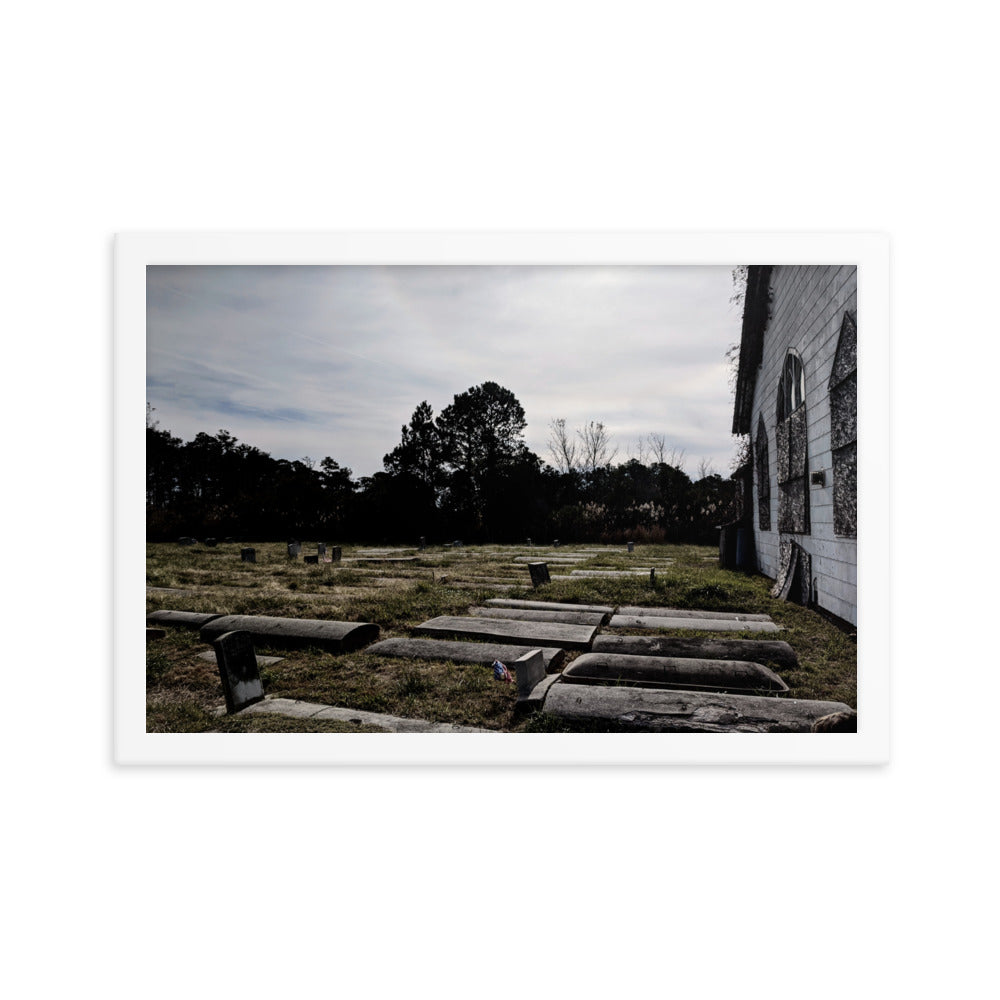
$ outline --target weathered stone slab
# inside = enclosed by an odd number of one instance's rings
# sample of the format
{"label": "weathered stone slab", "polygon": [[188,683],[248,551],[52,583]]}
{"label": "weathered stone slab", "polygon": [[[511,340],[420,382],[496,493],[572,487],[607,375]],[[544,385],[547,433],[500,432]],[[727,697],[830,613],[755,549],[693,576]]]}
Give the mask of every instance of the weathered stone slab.
{"label": "weathered stone slab", "polygon": [[[258,668],[275,664],[283,661],[284,657],[267,656],[256,654],[256,660]],[[214,651],[208,651],[197,654],[199,658],[214,662],[216,661],[216,655]]]}
{"label": "weathered stone slab", "polygon": [[297,542],[287,542],[287,554],[289,558],[297,558],[301,550],[301,543]]}
{"label": "weathered stone slab", "polygon": [[[575,557],[570,555],[560,555],[558,556],[546,556],[546,561],[556,564],[566,564],[573,565],[585,561],[590,557],[584,556]],[[537,556],[516,556],[513,561],[515,564],[528,563],[537,561]]]}
{"label": "weathered stone slab", "polygon": [[524,646],[555,646],[565,649],[588,649],[597,630],[597,626],[589,626],[547,622],[520,622],[511,620],[453,616],[439,616],[416,627],[415,634],[422,635],[488,640]]}
{"label": "weathered stone slab", "polygon": [[378,556],[359,556],[351,560],[344,560],[357,563],[374,564],[383,564],[410,563],[420,561],[417,556],[384,557]]}
{"label": "weathered stone slab", "polygon": [[588,605],[500,598],[488,599],[485,603],[490,606],[512,608],[521,608],[531,610],[576,611],[597,613],[610,616],[616,610],[611,606]]}
{"label": "weathered stone slab", "polygon": [[256,703],[245,710],[245,714],[277,714],[291,718],[339,721],[374,727],[390,732],[411,733],[457,733],[490,732],[484,729],[453,724],[406,718],[348,708],[338,707],[281,698],[267,698],[263,701]]}
{"label": "weathered stone slab", "polygon": [[771,617],[765,614],[703,610],[697,610],[627,606],[621,606],[617,612],[622,615],[649,616],[676,618],[688,618],[711,619],[741,621],[772,621]]}
{"label": "weathered stone slab", "polygon": [[223,686],[227,712],[233,713],[264,699],[264,692],[251,636],[246,631],[236,630],[220,634],[212,641]]}
{"label": "weathered stone slab", "polygon": [[[393,638],[380,641],[368,647],[365,653],[396,658],[447,661],[459,663],[490,665],[495,659],[508,664],[524,654],[524,647],[520,645],[495,643],[452,641],[439,639],[403,638]],[[557,647],[539,647],[547,671],[554,672],[560,668],[565,658],[565,651]]]}
{"label": "weathered stone slab", "polygon": [[211,642],[224,632],[239,630],[248,632],[254,641],[280,646],[299,647],[312,645],[334,652],[342,652],[360,648],[378,638],[379,626],[375,624],[262,616],[231,615],[215,618],[202,627],[200,635],[202,641]]}
{"label": "weathered stone slab", "polygon": [[594,652],[648,656],[691,657],[706,659],[749,660],[767,665],[772,664],[781,669],[796,669],[800,665],[795,651],[787,642],[771,640],[739,639],[719,639],[702,637],[635,636],[602,634],[595,637],[591,647]]}
{"label": "weathered stone slab", "polygon": [[577,577],[613,578],[620,577],[645,576],[649,574],[651,567],[645,567],[626,570],[570,570],[570,576]]}
{"label": "weathered stone slab", "polygon": [[740,631],[773,632],[779,631],[780,627],[771,622],[745,621],[733,621],[721,619],[705,619],[653,616],[614,615],[607,625],[611,628],[684,629],[695,629],[709,631]]}
{"label": "weathered stone slab", "polygon": [[256,563],[256,550],[251,547],[241,548],[241,561],[243,562]]}
{"label": "weathered stone slab", "polygon": [[550,582],[550,576],[546,562],[529,562],[528,567],[532,584],[534,586],[538,586]]}
{"label": "weathered stone slab", "polygon": [[580,625],[602,625],[608,617],[602,613],[574,611],[558,611],[492,607],[478,607],[470,609],[470,614],[477,617],[500,618],[530,622],[559,622]]}
{"label": "weathered stone slab", "polygon": [[167,610],[160,610],[148,614],[146,618],[147,624],[168,625],[183,627],[193,629],[200,629],[214,619],[221,617],[217,614],[212,614]]}
{"label": "weathered stone slab", "polygon": [[574,683],[623,684],[642,687],[695,688],[717,691],[749,692],[754,691],[788,691],[788,686],[775,672],[761,664],[748,661],[634,655],[590,652],[580,656],[563,671],[563,681]]}
{"label": "weathered stone slab", "polygon": [[632,687],[609,687],[560,682],[550,686],[542,711],[564,718],[586,721],[612,721],[644,731],[669,732],[809,732],[814,721],[832,713],[853,711],[842,703],[750,695],[713,693]]}

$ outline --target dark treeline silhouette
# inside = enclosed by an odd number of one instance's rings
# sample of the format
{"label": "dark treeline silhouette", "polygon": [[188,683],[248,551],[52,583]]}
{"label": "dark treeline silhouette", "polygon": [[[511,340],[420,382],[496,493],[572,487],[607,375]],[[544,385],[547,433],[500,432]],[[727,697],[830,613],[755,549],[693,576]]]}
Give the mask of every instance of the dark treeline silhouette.
{"label": "dark treeline silhouette", "polygon": [[422,535],[432,544],[455,539],[469,542],[578,541],[718,543],[717,526],[733,519],[736,486],[715,473],[693,481],[679,468],[661,461],[648,464],[633,459],[621,464],[556,470],[530,451],[522,438],[526,424],[524,410],[512,392],[490,381],[462,392],[436,418],[428,402],[422,402],[401,432],[400,444],[383,458],[383,471],[355,480],[351,471],[329,457],[321,461],[276,459],[220,430],[214,437],[202,432],[186,443],[147,419],[147,537],[153,542],[186,536],[259,540],[313,539],[334,542],[415,542]]}

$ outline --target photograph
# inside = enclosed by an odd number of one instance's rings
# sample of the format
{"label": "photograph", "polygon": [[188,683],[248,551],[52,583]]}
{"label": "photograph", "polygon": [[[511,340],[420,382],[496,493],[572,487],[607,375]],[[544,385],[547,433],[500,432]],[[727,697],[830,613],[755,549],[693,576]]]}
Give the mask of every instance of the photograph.
{"label": "photograph", "polygon": [[[884,739],[880,699],[859,705],[859,528],[869,484],[859,474],[859,380],[880,320],[859,306],[859,271],[876,284],[878,261],[841,257],[830,263],[650,262],[610,262],[482,261],[468,247],[452,262],[394,262],[389,242],[385,262],[291,263],[276,248],[269,263],[175,255],[135,251],[132,308],[143,307],[140,344],[118,331],[142,361],[144,400],[142,550],[145,578],[144,734],[465,734],[461,741],[423,741],[463,759],[469,745],[526,744],[611,747],[616,733],[625,745],[674,755],[680,735],[713,734],[717,740],[685,741],[681,757],[706,752],[759,761],[760,734],[769,737],[766,759],[850,761]],[[389,749],[399,741],[338,741],[324,745]]]}

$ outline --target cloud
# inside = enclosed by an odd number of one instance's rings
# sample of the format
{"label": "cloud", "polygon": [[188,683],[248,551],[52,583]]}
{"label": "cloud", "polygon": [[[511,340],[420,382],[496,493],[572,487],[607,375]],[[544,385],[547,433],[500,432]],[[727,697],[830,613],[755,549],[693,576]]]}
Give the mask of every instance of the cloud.
{"label": "cloud", "polygon": [[724,350],[739,338],[739,317],[730,304],[729,267],[355,266],[325,267],[149,267],[147,274],[147,393],[162,427],[185,439],[224,427],[242,441],[282,458],[329,455],[361,476],[376,472],[418,403],[426,399],[437,413],[468,388],[491,379],[511,390],[526,409],[528,445],[545,459],[550,421],[563,417],[571,427],[602,420],[623,453],[629,439],[652,432],[665,434],[670,445],[709,458],[725,472],[732,452],[731,405]]}

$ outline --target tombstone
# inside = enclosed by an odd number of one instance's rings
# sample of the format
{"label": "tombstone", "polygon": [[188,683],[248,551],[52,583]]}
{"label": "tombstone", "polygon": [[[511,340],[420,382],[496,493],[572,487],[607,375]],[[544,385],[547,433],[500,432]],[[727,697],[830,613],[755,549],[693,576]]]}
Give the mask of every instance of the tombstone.
{"label": "tombstone", "polygon": [[533,543],[531,538],[529,537],[527,540],[527,544],[529,547],[533,547]]}
{"label": "tombstone", "polygon": [[298,556],[301,549],[301,544],[296,541],[290,541],[287,545],[287,553],[289,558],[295,558]]}
{"label": "tombstone", "polygon": [[425,536],[420,536],[419,540],[418,545],[419,550],[422,551],[426,549],[427,545]]}
{"label": "tombstone", "polygon": [[330,558],[332,562],[340,562],[342,558],[342,550],[341,546],[332,546],[330,550]]}
{"label": "tombstone", "polygon": [[655,568],[650,568],[650,576],[649,581],[651,586],[655,587]]}
{"label": "tombstone", "polygon": [[548,570],[546,562],[528,562],[528,567],[531,579],[532,585],[537,587],[542,584],[552,582]]}
{"label": "tombstone", "polygon": [[634,542],[632,541],[628,541],[627,544],[627,550],[630,554],[634,552]]}
{"label": "tombstone", "polygon": [[248,632],[237,630],[222,634],[212,642],[223,685],[227,713],[232,714],[265,698],[252,639]]}
{"label": "tombstone", "polygon": [[463,544],[461,540],[457,540],[453,543],[455,548],[456,547],[461,547],[464,545]]}
{"label": "tombstone", "polygon": [[251,547],[241,548],[241,561],[243,562],[256,563],[255,553],[255,549]]}
{"label": "tombstone", "polygon": [[513,665],[517,687],[517,696],[519,701],[526,699],[531,693],[538,683],[544,679],[547,673],[543,656],[541,650],[534,649],[520,657]]}
{"label": "tombstone", "polygon": [[313,555],[308,555],[304,556],[304,564],[318,564],[319,560],[319,556],[318,553]]}
{"label": "tombstone", "polygon": [[553,547],[557,547],[556,548],[560,547],[560,540],[556,538],[553,542]]}
{"label": "tombstone", "polygon": [[317,543],[317,556],[326,556],[326,547],[325,543]]}
{"label": "tombstone", "polygon": [[213,537],[211,538],[205,538],[205,545],[209,547],[216,547],[217,543],[217,539]]}

